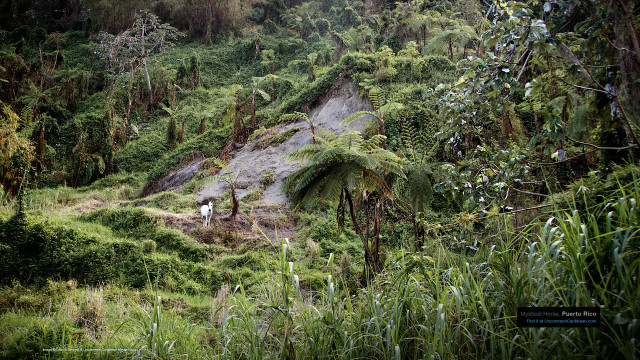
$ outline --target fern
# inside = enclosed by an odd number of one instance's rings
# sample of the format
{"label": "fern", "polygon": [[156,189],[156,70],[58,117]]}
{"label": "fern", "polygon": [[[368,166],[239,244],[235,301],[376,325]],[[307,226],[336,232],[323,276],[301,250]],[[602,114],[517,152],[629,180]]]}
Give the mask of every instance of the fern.
{"label": "fern", "polygon": [[307,114],[300,112],[293,112],[295,113],[284,114],[280,116],[279,121],[280,122],[282,123],[287,122],[292,122],[296,121],[301,120],[309,121],[309,118]]}
{"label": "fern", "polygon": [[589,111],[587,105],[583,105],[576,108],[573,118],[569,126],[568,131],[569,136],[574,138],[581,137],[584,132],[588,127],[589,123]]}
{"label": "fern", "polygon": [[368,96],[371,102],[374,107],[374,109],[378,109],[383,106],[386,102],[386,97],[381,88],[377,86],[373,86],[369,91]]}
{"label": "fern", "polygon": [[359,111],[355,113],[351,115],[350,115],[341,122],[340,125],[343,126],[347,125],[365,116],[369,115],[374,116],[374,113],[370,111]]}

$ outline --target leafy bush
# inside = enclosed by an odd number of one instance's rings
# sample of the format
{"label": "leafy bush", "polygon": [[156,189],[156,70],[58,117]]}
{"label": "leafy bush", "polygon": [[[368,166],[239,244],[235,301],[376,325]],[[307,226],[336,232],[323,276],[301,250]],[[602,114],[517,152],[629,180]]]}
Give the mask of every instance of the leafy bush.
{"label": "leafy bush", "polygon": [[323,18],[319,18],[321,19],[316,20],[315,24],[318,31],[319,35],[324,36],[326,35],[329,30],[331,26],[330,22]]}
{"label": "leafy bush", "polygon": [[136,239],[145,238],[154,233],[156,228],[159,224],[158,219],[148,214],[141,208],[130,208],[114,209],[105,208],[80,215],[81,220],[99,223],[112,229],[121,236]]}
{"label": "leafy bush", "polygon": [[136,244],[130,241],[102,242],[95,238],[82,235],[76,231],[66,227],[54,226],[46,222],[33,222],[21,215],[17,215],[0,225],[0,243],[5,254],[10,255],[1,280],[4,284],[14,280],[23,281],[29,283],[40,283],[49,278],[75,279],[93,284],[103,281],[113,280],[123,268],[123,264],[129,257],[142,255]]}
{"label": "leafy bush", "polygon": [[167,252],[174,252],[178,254],[181,259],[193,262],[203,261],[208,258],[210,254],[210,250],[209,246],[199,243],[176,230],[168,229],[157,229],[153,235],[152,238],[157,245],[157,249]]}
{"label": "leafy bush", "polygon": [[223,148],[231,136],[231,127],[225,127],[220,129],[212,129],[197,137],[183,143],[164,157],[155,162],[147,176],[147,181],[152,182],[163,176],[170,170],[183,162],[189,161],[199,154],[209,157],[217,155]]}
{"label": "leafy bush", "polygon": [[160,158],[167,152],[166,140],[154,133],[142,136],[136,140],[129,141],[125,147],[114,155],[114,163],[119,171],[134,172],[145,172],[151,169],[156,161]]}
{"label": "leafy bush", "polygon": [[335,257],[343,253],[347,253],[355,258],[361,258],[364,251],[361,240],[355,232],[351,229],[346,227],[342,233],[338,232],[337,224],[334,218],[318,218],[318,221],[311,227],[310,238],[320,246],[320,253],[322,257],[328,257],[330,253],[334,253]]}
{"label": "leafy bush", "polygon": [[136,189],[142,185],[142,179],[139,174],[123,173],[116,173],[114,174],[110,174],[103,178],[96,181],[87,187],[88,190],[93,190],[116,189],[119,187],[124,186]]}

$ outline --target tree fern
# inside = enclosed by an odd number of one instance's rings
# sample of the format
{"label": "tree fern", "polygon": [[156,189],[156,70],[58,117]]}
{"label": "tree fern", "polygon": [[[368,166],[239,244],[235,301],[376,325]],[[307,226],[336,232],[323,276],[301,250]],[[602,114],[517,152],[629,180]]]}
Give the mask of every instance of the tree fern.
{"label": "tree fern", "polygon": [[369,90],[368,95],[369,99],[374,107],[374,109],[378,109],[383,106],[387,102],[386,97],[383,91],[380,87],[376,86],[374,86]]}
{"label": "tree fern", "polygon": [[[288,154],[291,159],[302,160],[308,160],[300,169],[284,180],[283,188],[290,194],[291,206],[296,207],[305,207],[320,200],[330,202],[341,199],[340,203],[344,205],[344,200],[347,200],[355,231],[360,235],[365,249],[365,261],[368,267],[376,267],[372,262],[368,242],[359,227],[355,216],[351,194],[358,189],[364,188],[371,192],[377,189],[391,197],[391,193],[383,178],[382,173],[393,174],[403,178],[402,166],[407,162],[390,151],[381,148],[380,144],[384,142],[385,136],[377,135],[365,141],[359,132],[353,131],[348,131],[330,140],[321,138],[315,145],[309,145]],[[338,220],[340,224],[340,211],[337,211]]]}
{"label": "tree fern", "polygon": [[581,138],[584,131],[588,128],[589,122],[589,108],[585,105],[581,105],[583,106],[578,106],[575,110],[573,118],[568,128],[568,133],[570,137],[577,138]]}
{"label": "tree fern", "polygon": [[304,120],[310,125],[310,129],[312,134],[312,142],[315,144],[316,141],[315,128],[312,121],[307,114],[300,112],[295,112],[293,113],[281,115],[279,119],[280,122],[290,122],[300,120]]}
{"label": "tree fern", "polygon": [[[378,120],[380,127],[380,134],[385,136],[384,118],[387,114],[403,108],[403,105],[390,99],[388,99],[379,87],[375,86],[368,90],[369,99],[376,110],[372,112],[370,111],[360,111],[353,114],[344,119],[341,123],[342,126],[347,125],[358,119],[362,118],[364,116],[370,115]],[[384,141],[382,146],[384,148]]]}
{"label": "tree fern", "polygon": [[370,111],[359,111],[355,113],[351,115],[350,115],[341,122],[340,125],[343,126],[347,125],[367,115],[374,116],[374,113]]}

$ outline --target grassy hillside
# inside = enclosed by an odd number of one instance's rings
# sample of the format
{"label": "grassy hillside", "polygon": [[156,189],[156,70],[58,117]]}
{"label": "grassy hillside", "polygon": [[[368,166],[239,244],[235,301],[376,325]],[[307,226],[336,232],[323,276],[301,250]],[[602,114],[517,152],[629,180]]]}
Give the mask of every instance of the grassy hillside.
{"label": "grassy hillside", "polygon": [[[3,189],[0,210],[0,359],[54,358],[252,358],[440,358],[638,358],[640,286],[639,144],[639,62],[637,6],[626,0],[611,3],[454,1],[362,1],[358,0],[208,1],[139,0],[122,4],[112,1],[10,3],[1,6],[0,55],[0,172]],[[283,184],[290,204],[264,204],[261,196],[276,180],[274,170],[248,162],[235,169],[228,165],[239,149],[272,154],[297,131],[315,136],[285,156],[301,165]],[[517,324],[519,307],[599,308],[599,326],[528,327]],[[324,104],[345,95],[346,83],[368,108],[335,120],[347,123],[366,117],[364,131],[333,134],[320,128],[311,115]],[[224,190],[196,202],[196,194],[214,182],[226,183]],[[213,202],[211,226],[203,226],[199,207]],[[253,170],[256,188],[233,175]],[[303,124],[300,130],[281,130],[295,120]]]}

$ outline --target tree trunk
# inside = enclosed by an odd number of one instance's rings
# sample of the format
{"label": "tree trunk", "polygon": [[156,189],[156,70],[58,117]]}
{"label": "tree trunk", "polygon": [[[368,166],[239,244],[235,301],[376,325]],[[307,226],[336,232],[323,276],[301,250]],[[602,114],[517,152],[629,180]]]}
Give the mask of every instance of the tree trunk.
{"label": "tree trunk", "polygon": [[178,139],[178,143],[180,144],[184,142],[185,127],[185,123],[186,119],[184,117],[181,124],[180,134],[179,132]]}
{"label": "tree trunk", "polygon": [[147,85],[147,86],[149,93],[150,99],[150,103],[153,103],[153,97],[151,85],[150,78],[147,67],[145,49],[144,41],[145,35],[145,29],[144,20],[143,23],[142,29],[141,48],[141,52],[142,62],[144,67]]}
{"label": "tree trunk", "polygon": [[308,77],[308,81],[311,82],[315,81],[316,77],[314,71],[314,63],[312,62],[310,62],[309,73]]}
{"label": "tree trunk", "polygon": [[369,269],[373,271],[373,273],[377,272],[377,265],[373,261],[370,249],[367,241],[362,233],[355,216],[353,201],[349,192],[346,188],[344,190],[345,197],[349,205],[350,214],[355,231],[360,237],[364,247],[365,257],[365,270]]}
{"label": "tree trunk", "polygon": [[421,245],[422,245],[419,239],[417,222],[416,219],[416,215],[413,211],[412,214],[412,222],[414,230],[414,234],[415,248],[416,252],[419,252],[421,249]]}
{"label": "tree trunk", "polygon": [[146,58],[143,58],[143,64],[145,72],[146,79],[147,85],[148,90],[150,98],[150,103],[153,103],[153,96],[151,84],[146,62]]}
{"label": "tree trunk", "polygon": [[633,121],[636,126],[640,125],[640,84],[636,80],[640,74],[640,48],[637,35],[631,16],[629,4],[628,0],[619,0],[614,3],[613,9],[615,18],[620,20],[614,25],[614,30],[616,37],[616,45],[618,52],[621,78],[619,104],[623,113],[624,122],[628,135],[634,143],[638,144],[638,140],[633,128]]}
{"label": "tree trunk", "polygon": [[42,171],[42,167],[46,150],[46,143],[44,138],[45,134],[45,127],[44,120],[42,120],[42,123],[37,143],[36,150],[38,158],[38,160],[36,163],[36,169],[37,173],[41,173]]}
{"label": "tree trunk", "polygon": [[[365,233],[366,243],[369,244],[370,234],[370,221],[369,200],[369,194],[365,192],[365,194],[363,197],[363,205],[365,214],[366,226],[365,224],[366,231]],[[373,263],[377,263],[377,258],[375,248],[372,253],[372,257]]]}
{"label": "tree trunk", "polygon": [[251,111],[251,128],[254,129],[255,129],[256,125],[256,114],[255,110],[256,106],[256,92],[254,91],[252,92]]}
{"label": "tree trunk", "polygon": [[231,211],[231,216],[234,222],[235,222],[236,216],[239,210],[239,204],[236,193],[234,184],[231,187],[231,198],[230,196],[231,203],[231,207],[232,213]]}
{"label": "tree trunk", "polygon": [[450,61],[453,61],[453,54],[452,41],[450,38],[448,47],[449,51],[449,57]]}
{"label": "tree trunk", "polygon": [[374,218],[373,233],[372,238],[375,239],[375,252],[373,255],[374,260],[377,265],[380,261],[379,254],[380,244],[380,240],[381,218],[381,207],[383,199],[378,199],[374,208]]}
{"label": "tree trunk", "polygon": [[311,119],[309,117],[309,121],[310,128],[312,135],[312,143],[315,144],[316,144],[315,135],[315,128]]}

